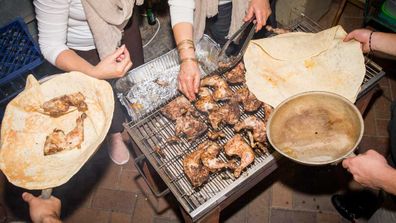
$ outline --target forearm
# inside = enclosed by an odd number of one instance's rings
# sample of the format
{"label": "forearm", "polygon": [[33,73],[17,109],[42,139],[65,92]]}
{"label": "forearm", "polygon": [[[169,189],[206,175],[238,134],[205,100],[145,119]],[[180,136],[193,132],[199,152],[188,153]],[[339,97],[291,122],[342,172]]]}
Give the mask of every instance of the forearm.
{"label": "forearm", "polygon": [[67,71],[79,71],[93,77],[98,78],[99,78],[98,74],[94,71],[94,66],[78,55],[72,50],[68,49],[70,50],[65,50],[60,53],[57,57],[55,62],[57,67],[62,70]]}
{"label": "forearm", "polygon": [[[173,31],[175,39],[176,44],[178,44],[184,40],[192,40],[193,38],[193,29],[192,24],[188,23],[178,23],[173,27]],[[185,49],[179,50],[179,55],[180,59],[187,58],[195,58],[195,52],[193,48],[187,48],[189,49]]]}
{"label": "forearm", "polygon": [[372,34],[371,41],[371,49],[375,51],[378,51],[383,52],[390,55],[396,55],[396,34],[391,33],[375,32]]}
{"label": "forearm", "polygon": [[385,170],[381,172],[382,176],[380,182],[380,187],[385,191],[394,195],[396,195],[396,169],[392,168],[393,167],[389,167]]}

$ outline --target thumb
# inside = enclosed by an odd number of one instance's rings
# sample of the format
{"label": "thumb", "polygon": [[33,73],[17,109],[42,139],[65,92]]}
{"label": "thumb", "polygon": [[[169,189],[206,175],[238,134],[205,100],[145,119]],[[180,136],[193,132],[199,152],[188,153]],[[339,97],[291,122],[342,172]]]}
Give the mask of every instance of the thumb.
{"label": "thumb", "polygon": [[346,37],[345,37],[343,41],[346,42],[352,40],[354,37],[354,32],[349,33]]}
{"label": "thumb", "polygon": [[31,194],[27,192],[24,192],[22,195],[23,200],[28,203],[30,203],[35,197]]}
{"label": "thumb", "polygon": [[114,60],[122,54],[123,54],[125,50],[125,46],[124,44],[116,50],[112,55],[111,53],[111,58],[114,59]]}

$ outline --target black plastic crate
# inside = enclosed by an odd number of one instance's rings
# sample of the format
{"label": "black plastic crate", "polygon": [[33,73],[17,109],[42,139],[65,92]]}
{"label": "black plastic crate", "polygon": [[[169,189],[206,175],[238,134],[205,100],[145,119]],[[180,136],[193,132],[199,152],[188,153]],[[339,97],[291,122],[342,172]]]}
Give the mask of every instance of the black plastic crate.
{"label": "black plastic crate", "polygon": [[0,104],[10,100],[24,88],[27,74],[32,73],[32,69],[33,69],[43,63],[43,59],[38,46],[33,39],[30,34],[27,27],[22,18],[19,17],[0,29]]}

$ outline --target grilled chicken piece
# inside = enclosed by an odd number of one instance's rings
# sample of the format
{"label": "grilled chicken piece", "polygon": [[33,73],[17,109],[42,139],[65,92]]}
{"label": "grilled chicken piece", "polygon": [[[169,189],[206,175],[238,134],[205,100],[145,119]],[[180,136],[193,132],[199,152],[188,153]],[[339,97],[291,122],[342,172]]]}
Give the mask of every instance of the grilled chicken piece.
{"label": "grilled chicken piece", "polygon": [[161,113],[166,117],[169,119],[174,121],[183,116],[184,114],[189,113],[195,116],[196,115],[195,110],[191,103],[189,102],[187,98],[183,96],[179,96],[170,102],[165,106],[161,109]]}
{"label": "grilled chicken piece", "polygon": [[207,129],[207,125],[190,115],[186,115],[182,117],[181,117],[176,120],[175,132],[177,137],[178,136],[184,135],[186,136],[188,140],[192,140],[198,137],[204,133]]}
{"label": "grilled chicken piece", "polygon": [[183,160],[183,168],[184,172],[191,183],[193,187],[197,187],[201,186],[204,182],[206,182],[209,177],[209,173],[210,173],[208,168],[202,164],[201,157],[203,153],[204,151],[205,153],[205,148],[198,148],[197,150],[187,155]]}
{"label": "grilled chicken piece", "polygon": [[64,150],[70,150],[74,148],[80,148],[81,144],[84,140],[84,119],[88,116],[84,113],[83,112],[81,116],[77,118],[76,123],[76,127],[72,130],[66,135],[65,134],[62,130],[58,129],[54,129],[52,133],[47,136],[46,139],[44,146],[44,155],[49,155],[54,154],[60,152]]}
{"label": "grilled chicken piece", "polygon": [[201,87],[198,94],[199,95],[199,99],[196,101],[195,106],[197,109],[198,110],[202,112],[207,113],[210,111],[219,107],[214,100],[211,93],[209,89],[205,87]]}
{"label": "grilled chicken piece", "polygon": [[88,106],[85,102],[85,96],[80,92],[78,92],[73,94],[60,96],[52,99],[43,103],[42,107],[44,111],[44,113],[48,113],[50,116],[54,117],[58,117],[68,112],[71,105],[72,106],[76,106],[79,111],[84,112],[88,110]]}
{"label": "grilled chicken piece", "polygon": [[240,112],[238,104],[238,102],[231,100],[230,102],[224,105],[217,109],[216,109],[209,113],[209,117],[208,117],[211,124],[214,129],[218,129],[219,125],[223,122],[227,124],[233,125],[237,123],[239,120],[240,116]]}
{"label": "grilled chicken piece", "polygon": [[213,97],[213,98],[215,101],[219,101],[231,99],[233,92],[229,87],[225,80],[221,78],[221,77],[217,75],[212,75],[214,76],[209,76],[204,78],[201,82],[201,86],[209,86],[214,88]]}
{"label": "grilled chicken piece", "polygon": [[210,172],[216,172],[224,168],[227,168],[234,169],[238,167],[234,161],[227,162],[217,159],[217,157],[222,149],[221,146],[216,143],[212,141],[206,141],[198,145],[198,149],[204,149],[204,151],[201,156],[202,164],[208,168]]}
{"label": "grilled chicken piece", "polygon": [[266,125],[263,121],[258,118],[254,116],[250,116],[238,123],[234,126],[235,131],[239,132],[240,131],[243,129],[253,130],[253,137],[254,141],[262,143],[265,143],[267,138],[266,135]]}
{"label": "grilled chicken piece", "polygon": [[255,156],[255,155],[252,149],[239,134],[237,134],[227,142],[224,147],[225,153],[229,156],[233,156],[235,155],[241,158],[240,164],[234,171],[234,175],[237,179],[240,176],[242,171],[253,162],[254,162]]}
{"label": "grilled chicken piece", "polygon": [[238,84],[243,83],[246,81],[245,78],[245,70],[244,65],[241,61],[237,66],[230,71],[226,73],[225,74],[226,81],[231,84]]}
{"label": "grilled chicken piece", "polygon": [[290,30],[279,28],[273,28],[272,26],[268,25],[267,25],[264,27],[268,30],[267,31],[277,34],[282,34],[290,32]]}
{"label": "grilled chicken piece", "polygon": [[226,136],[224,132],[222,131],[210,131],[212,132],[208,132],[208,138],[212,140],[216,140],[220,138],[225,138]]}
{"label": "grilled chicken piece", "polygon": [[263,103],[263,107],[265,116],[265,121],[269,121],[268,120],[270,116],[273,111],[273,109],[269,104]]}
{"label": "grilled chicken piece", "polygon": [[258,100],[254,94],[248,90],[249,89],[245,87],[239,89],[235,92],[237,100],[242,103],[245,111],[248,112],[253,112],[259,109],[262,104],[262,102]]}

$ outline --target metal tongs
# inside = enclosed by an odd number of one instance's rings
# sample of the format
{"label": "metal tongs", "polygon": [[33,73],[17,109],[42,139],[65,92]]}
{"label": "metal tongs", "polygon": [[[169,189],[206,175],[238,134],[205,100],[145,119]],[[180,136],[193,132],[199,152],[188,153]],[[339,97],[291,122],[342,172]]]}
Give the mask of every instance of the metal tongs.
{"label": "metal tongs", "polygon": [[[256,19],[254,15],[250,20],[244,23],[240,29],[233,34],[225,44],[220,51],[218,55],[218,72],[222,74],[230,70],[234,67],[241,61],[244,54],[247,48],[248,44],[253,37],[254,33],[255,33],[256,25],[253,21]],[[239,42],[239,44],[235,44],[235,42]],[[241,46],[241,41],[243,42]],[[230,49],[230,45],[232,46]]]}

